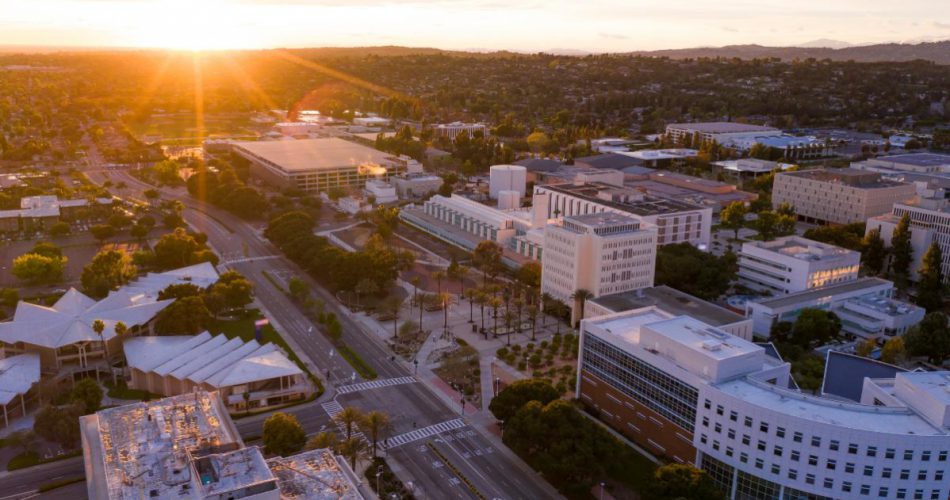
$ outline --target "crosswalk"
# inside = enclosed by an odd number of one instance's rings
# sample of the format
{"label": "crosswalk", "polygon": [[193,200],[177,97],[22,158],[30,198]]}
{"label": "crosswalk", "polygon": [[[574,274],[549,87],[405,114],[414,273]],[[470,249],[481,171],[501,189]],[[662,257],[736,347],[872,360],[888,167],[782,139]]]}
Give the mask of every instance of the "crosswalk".
{"label": "crosswalk", "polygon": [[[345,430],[343,425],[335,420],[336,416],[344,410],[343,405],[334,400],[321,404],[321,406],[334,421],[338,430],[340,431],[340,436],[344,436]],[[356,438],[368,441],[363,433],[355,426],[351,435]]]}
{"label": "crosswalk", "polygon": [[364,382],[337,387],[337,394],[347,394],[355,392],[411,383],[417,382],[417,378],[410,376],[403,376],[405,377],[400,377],[384,379],[380,379]]}
{"label": "crosswalk", "polygon": [[389,438],[384,448],[389,449],[432,436],[439,433],[451,431],[465,426],[465,421],[460,418],[446,421],[408,432]]}

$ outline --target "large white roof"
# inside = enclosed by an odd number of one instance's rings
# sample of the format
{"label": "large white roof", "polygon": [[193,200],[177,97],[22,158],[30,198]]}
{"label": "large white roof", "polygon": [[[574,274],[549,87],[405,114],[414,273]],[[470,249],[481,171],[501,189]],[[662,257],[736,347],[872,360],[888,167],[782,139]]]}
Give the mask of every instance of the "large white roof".
{"label": "large white roof", "polygon": [[196,383],[206,383],[215,388],[219,388],[284,376],[301,374],[302,370],[275,345],[270,343],[262,345],[253,340],[246,343],[238,338],[228,339],[223,335],[211,336],[207,331],[195,336],[130,337],[123,345],[129,367],[165,376],[169,375],[181,380],[190,380]]}
{"label": "large white roof", "polygon": [[102,320],[105,325],[102,338],[107,341],[115,336],[114,326],[121,321],[128,327],[145,324],[166,307],[171,304],[173,299],[158,301],[143,295],[133,294],[124,289],[110,293],[108,297],[97,302],[71,287],[53,306],[48,307],[21,301],[18,304],[12,321],[0,323],[0,341],[10,344],[21,342],[53,349],[85,341],[98,341],[101,337],[91,328],[95,320]]}
{"label": "large white roof", "polygon": [[21,394],[25,394],[41,378],[40,355],[33,353],[27,353],[3,359],[0,359],[0,405],[5,405]]}

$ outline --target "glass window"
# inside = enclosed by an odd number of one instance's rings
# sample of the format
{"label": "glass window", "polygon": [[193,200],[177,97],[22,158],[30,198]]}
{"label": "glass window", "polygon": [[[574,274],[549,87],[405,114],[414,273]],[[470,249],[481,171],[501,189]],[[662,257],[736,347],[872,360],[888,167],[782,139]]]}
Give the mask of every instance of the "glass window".
{"label": "glass window", "polygon": [[902,469],[900,473],[900,479],[903,480],[908,480],[910,475],[910,471],[907,469]]}
{"label": "glass window", "polygon": [[806,473],[806,477],[805,482],[808,484],[812,484],[812,486],[815,482],[815,478],[814,474],[809,474],[811,473],[807,474]]}
{"label": "glass window", "polygon": [[833,451],[838,451],[839,449],[839,441],[837,440],[830,440],[829,445],[829,449]]}
{"label": "glass window", "polygon": [[777,427],[776,432],[776,436],[780,438],[784,438],[786,433],[786,432],[785,428],[781,427]]}
{"label": "glass window", "polygon": [[736,411],[731,411],[730,414],[730,420],[734,422],[737,421],[738,415]]}
{"label": "glass window", "polygon": [[722,416],[724,413],[724,409],[722,405],[717,405],[716,412],[717,415]]}
{"label": "glass window", "polygon": [[892,475],[892,469],[887,467],[886,467],[882,469],[882,475],[881,473],[882,478],[890,478]]}
{"label": "glass window", "polygon": [[732,457],[734,455],[734,451],[732,447],[726,447],[726,451],[725,452],[728,457]]}
{"label": "glass window", "polygon": [[811,441],[811,445],[814,447],[820,447],[821,443],[821,438],[816,436],[812,436]]}
{"label": "glass window", "polygon": [[942,470],[936,470],[934,473],[934,479],[937,481],[942,481],[944,477],[944,471]]}
{"label": "glass window", "polygon": [[714,431],[718,433],[721,433],[722,428],[720,423],[716,422],[714,426]]}
{"label": "glass window", "polygon": [[742,438],[742,444],[748,446],[750,443],[750,436],[747,435],[743,435]]}
{"label": "glass window", "polygon": [[877,451],[876,447],[872,446],[867,447],[867,452],[866,452],[868,457],[876,457],[876,453]]}
{"label": "glass window", "polygon": [[895,455],[895,450],[891,448],[887,448],[885,452],[885,458],[888,459],[893,459]]}
{"label": "glass window", "polygon": [[858,450],[858,445],[853,443],[849,443],[848,449],[848,453],[851,454],[857,454]]}
{"label": "glass window", "polygon": [[776,475],[780,474],[780,466],[777,464],[771,464],[771,473]]}
{"label": "glass window", "polygon": [[911,450],[904,450],[904,460],[913,460],[913,451]]}
{"label": "glass window", "polygon": [[752,418],[747,416],[744,420],[744,425],[747,427],[752,427],[753,421],[753,419]]}
{"label": "glass window", "polygon": [[754,464],[755,468],[760,469],[762,469],[764,466],[764,462],[762,459],[756,458]]}
{"label": "glass window", "polygon": [[870,486],[868,485],[861,485],[860,492],[861,495],[869,495],[870,493]]}
{"label": "glass window", "polygon": [[864,467],[864,475],[867,476],[873,476],[873,466],[868,465]]}
{"label": "glass window", "polygon": [[793,469],[789,469],[788,474],[788,478],[792,480],[796,480],[797,478],[797,470]]}
{"label": "glass window", "polygon": [[704,408],[707,409],[707,410],[711,408],[711,402],[709,399],[705,399],[704,402]]}
{"label": "glass window", "polygon": [[927,471],[925,470],[919,470],[917,476],[917,480],[922,481],[926,480],[927,475]]}
{"label": "glass window", "polygon": [[824,478],[823,485],[824,488],[833,488],[834,484],[833,483],[833,479],[829,478]]}
{"label": "glass window", "polygon": [[809,455],[808,462],[809,465],[813,466],[817,466],[818,464],[818,457],[814,455]]}
{"label": "glass window", "polygon": [[769,427],[768,423],[764,422],[761,422],[760,425],[760,432],[764,433],[768,433],[769,429]]}
{"label": "glass window", "polygon": [[793,441],[801,444],[803,436],[801,432],[794,432],[793,435]]}
{"label": "glass window", "polygon": [[830,470],[835,470],[836,468],[836,461],[832,459],[828,459],[826,463],[826,468]]}
{"label": "glass window", "polygon": [[709,418],[705,416],[702,418],[701,425],[704,427],[708,427],[709,425]]}
{"label": "glass window", "polygon": [[879,487],[878,497],[882,498],[886,498],[888,495],[888,488],[886,487]]}
{"label": "glass window", "polygon": [[744,452],[741,452],[740,455],[740,462],[745,463],[749,462],[748,461],[748,454]]}
{"label": "glass window", "polygon": [[706,444],[708,440],[707,436],[705,434],[701,434],[700,441],[702,444]]}
{"label": "glass window", "polygon": [[921,456],[921,460],[924,461],[930,461],[931,456],[931,452],[928,450],[924,451],[922,451]]}
{"label": "glass window", "polygon": [[846,481],[842,483],[842,491],[845,492],[851,492],[852,490],[852,483],[847,481]]}
{"label": "glass window", "polygon": [[896,498],[899,499],[905,499],[907,491],[903,488],[897,490]]}
{"label": "glass window", "polygon": [[938,455],[938,461],[940,461],[942,462],[947,460],[948,452],[946,451],[940,451]]}
{"label": "glass window", "polygon": [[734,429],[728,429],[727,435],[729,439],[735,439],[736,434]]}
{"label": "glass window", "polygon": [[783,448],[780,446],[776,445],[773,450],[773,455],[781,457],[783,454]]}
{"label": "glass window", "polygon": [[757,449],[760,451],[765,451],[766,449],[766,442],[762,440],[758,440],[757,445]]}
{"label": "glass window", "polygon": [[800,456],[800,452],[797,450],[792,450],[790,453],[791,459],[794,461],[799,461]]}
{"label": "glass window", "polygon": [[855,464],[853,463],[846,463],[845,468],[845,472],[848,473],[852,473],[854,472]]}

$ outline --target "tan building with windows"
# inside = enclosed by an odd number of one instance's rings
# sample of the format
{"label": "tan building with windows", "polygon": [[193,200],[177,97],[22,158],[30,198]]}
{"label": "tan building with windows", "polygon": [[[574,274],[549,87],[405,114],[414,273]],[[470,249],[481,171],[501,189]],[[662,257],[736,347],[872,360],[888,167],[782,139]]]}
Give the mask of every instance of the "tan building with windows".
{"label": "tan building with windows", "polygon": [[775,208],[787,203],[792,206],[799,217],[808,222],[842,224],[864,222],[869,218],[889,213],[894,204],[913,198],[915,194],[915,188],[913,184],[887,180],[878,173],[845,168],[846,169],[820,169],[778,173],[775,176],[772,195],[772,203]]}

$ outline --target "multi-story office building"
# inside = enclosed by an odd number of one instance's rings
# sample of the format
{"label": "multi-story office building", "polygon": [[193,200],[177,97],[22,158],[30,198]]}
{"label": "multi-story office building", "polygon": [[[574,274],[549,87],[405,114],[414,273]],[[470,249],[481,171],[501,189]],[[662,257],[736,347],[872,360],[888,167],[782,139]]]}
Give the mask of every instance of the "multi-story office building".
{"label": "multi-story office building", "polygon": [[847,169],[819,169],[777,173],[774,178],[772,201],[774,208],[786,203],[792,206],[799,217],[809,222],[844,224],[866,221],[868,218],[888,213],[894,203],[902,202],[913,197],[915,193],[915,185],[885,179],[878,173],[845,168]]}
{"label": "multi-story office building", "polygon": [[637,189],[622,187],[601,183],[563,183],[535,186],[533,201],[534,218],[542,220],[597,213],[611,212],[632,217],[657,228],[657,244],[662,245],[686,242],[703,249],[709,248],[710,239],[712,208],[684,201],[647,195]]}
{"label": "multi-story office building", "polygon": [[830,156],[834,153],[835,143],[819,139],[812,136],[797,136],[783,134],[779,135],[753,136],[742,137],[726,140],[723,145],[745,152],[758,145],[780,151],[782,156],[786,161],[805,160],[820,158]]}
{"label": "multi-story office building", "polygon": [[901,218],[906,214],[910,218],[911,242],[913,249],[913,261],[911,265],[911,279],[916,281],[918,277],[917,272],[922,266],[923,257],[931,244],[936,242],[945,257],[941,266],[945,282],[950,284],[950,263],[945,256],[950,256],[950,203],[945,197],[943,190],[937,190],[928,197],[920,197],[901,203],[894,203],[891,213],[867,219],[866,232],[879,229],[886,246],[890,246],[893,233]]}
{"label": "multi-story office building", "polygon": [[[567,304],[574,304],[573,295],[579,290],[587,290],[595,297],[653,286],[656,252],[656,232],[654,228],[642,227],[638,219],[613,213],[599,213],[566,217],[558,224],[549,224],[544,230],[544,257],[542,261],[542,291]],[[572,322],[579,318],[580,311],[575,307],[572,311]]]}
{"label": "multi-story office building", "polygon": [[950,492],[950,394],[945,389],[950,380],[950,372],[900,373],[889,379],[863,379],[860,403],[808,395],[793,388],[789,364],[767,354],[765,349],[686,316],[673,317],[651,307],[583,321],[581,325],[580,355],[576,394],[580,400],[596,409],[603,421],[650,452],[677,461],[692,463],[705,470],[730,499],[755,500],[813,499],[818,500],[871,498],[944,500]]}
{"label": "multi-story office building", "polygon": [[240,142],[232,142],[232,152],[249,161],[251,175],[280,188],[293,188],[309,192],[326,191],[332,188],[362,188],[368,180],[387,180],[393,176],[415,171],[421,171],[421,165],[407,157],[399,157],[338,138],[321,138],[316,139]]}
{"label": "multi-story office building", "polygon": [[838,283],[771,298],[747,302],[747,314],[751,319],[754,334],[768,338],[773,325],[779,322],[794,322],[803,309],[811,308],[834,311],[842,321],[842,330],[862,338],[877,338],[902,334],[923,319],[925,311],[917,306],[894,298],[895,290],[892,282],[878,278],[866,277]]}
{"label": "multi-story office building", "polygon": [[678,123],[666,125],[666,137],[676,143],[688,143],[694,146],[713,141],[722,144],[731,140],[750,137],[780,136],[784,133],[780,130],[772,127],[730,122],[702,122],[698,123]]}
{"label": "multi-story office building", "polygon": [[884,173],[903,172],[909,172],[921,174],[939,174],[950,173],[950,155],[931,153],[909,153],[897,155],[885,156],[872,158],[859,162],[852,163],[851,168],[873,171]]}
{"label": "multi-story office building", "polygon": [[796,236],[786,236],[768,242],[756,241],[744,243],[739,254],[739,278],[742,283],[754,289],[780,295],[857,279],[860,265],[860,253],[858,252]]}
{"label": "multi-story office building", "polygon": [[472,137],[476,133],[481,133],[485,137],[490,136],[490,130],[486,124],[478,123],[451,122],[451,123],[435,125],[434,129],[438,137],[445,137],[453,141],[459,134],[466,134]]}

